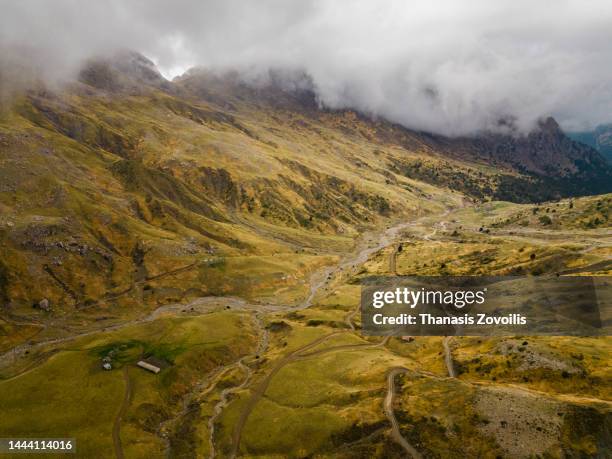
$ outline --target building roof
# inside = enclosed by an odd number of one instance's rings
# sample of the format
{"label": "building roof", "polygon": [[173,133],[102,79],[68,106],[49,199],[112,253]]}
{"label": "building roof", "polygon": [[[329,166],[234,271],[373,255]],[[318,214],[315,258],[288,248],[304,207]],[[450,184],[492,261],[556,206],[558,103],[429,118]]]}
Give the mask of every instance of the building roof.
{"label": "building roof", "polygon": [[136,363],[140,367],[152,372],[156,374],[160,372],[161,368],[150,363],[144,360],[142,360]]}

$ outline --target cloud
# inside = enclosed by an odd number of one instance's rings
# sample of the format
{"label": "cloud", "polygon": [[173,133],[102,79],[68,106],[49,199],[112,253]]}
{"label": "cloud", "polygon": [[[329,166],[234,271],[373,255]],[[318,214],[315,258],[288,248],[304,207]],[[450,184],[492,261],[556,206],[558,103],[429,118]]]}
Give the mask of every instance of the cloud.
{"label": "cloud", "polygon": [[491,0],[385,1],[312,1],[260,0],[256,2],[229,0],[212,1],[106,0],[85,3],[77,0],[25,0],[4,3],[0,24],[0,66],[7,68],[7,50],[21,49],[17,54],[21,66],[29,65],[50,80],[71,77],[85,58],[125,47],[139,51],[156,61],[166,76],[196,65],[217,69],[238,68],[250,74],[263,74],[270,68],[301,69],[311,76],[320,102],[331,108],[353,108],[415,128],[446,134],[464,134],[495,127],[500,119],[512,119],[521,130],[528,130],[540,117],[554,115],[566,130],[586,129],[612,119],[612,3],[608,0],[594,0],[587,3],[579,0]]}

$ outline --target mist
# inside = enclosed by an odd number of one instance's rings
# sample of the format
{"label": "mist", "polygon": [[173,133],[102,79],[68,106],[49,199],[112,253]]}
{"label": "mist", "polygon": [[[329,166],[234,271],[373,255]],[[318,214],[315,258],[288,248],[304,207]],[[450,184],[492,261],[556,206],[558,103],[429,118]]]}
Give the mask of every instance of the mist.
{"label": "mist", "polygon": [[351,108],[413,128],[452,136],[499,128],[499,120],[511,120],[517,131],[528,132],[541,117],[554,116],[566,131],[586,130],[612,120],[612,7],[610,0],[506,1],[374,1],[215,1],[103,0],[85,3],[77,0],[33,1],[3,1],[0,19],[0,82],[19,81],[22,86],[40,78],[51,83],[73,79],[86,59],[124,49],[136,50],[153,60],[168,79],[195,65],[219,71],[237,69],[249,80],[258,80],[271,68],[305,71],[311,78],[318,101],[327,108]]}

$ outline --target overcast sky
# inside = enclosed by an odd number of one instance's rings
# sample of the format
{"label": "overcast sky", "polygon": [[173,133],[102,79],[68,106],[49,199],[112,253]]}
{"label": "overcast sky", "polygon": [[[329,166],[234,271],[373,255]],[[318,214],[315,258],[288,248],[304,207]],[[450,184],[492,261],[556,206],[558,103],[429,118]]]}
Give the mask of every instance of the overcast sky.
{"label": "overcast sky", "polygon": [[515,117],[520,128],[528,129],[542,116],[553,115],[568,130],[584,129],[612,120],[612,0],[504,0],[350,1],[228,0],[216,1],[188,0],[52,0],[0,0],[0,64],[7,70],[6,50],[20,49],[19,58],[33,61],[50,80],[71,76],[85,58],[123,48],[135,49],[155,61],[164,75],[171,77],[194,65],[220,69],[237,67],[253,74],[272,68],[304,69],[312,78],[320,101],[330,108],[353,108],[399,122],[409,127],[448,134],[463,134],[493,127],[500,118]]}

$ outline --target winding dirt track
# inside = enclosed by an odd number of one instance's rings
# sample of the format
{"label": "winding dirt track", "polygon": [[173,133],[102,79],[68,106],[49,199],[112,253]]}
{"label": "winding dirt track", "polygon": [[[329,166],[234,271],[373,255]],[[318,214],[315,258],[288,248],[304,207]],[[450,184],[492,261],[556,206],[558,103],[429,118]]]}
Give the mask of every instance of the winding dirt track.
{"label": "winding dirt track", "polygon": [[[304,353],[333,336],[355,330],[352,318],[356,313],[357,309],[346,316],[345,321],[351,329],[332,333],[319,338],[281,358],[253,391],[251,396],[244,407],[235,426],[232,438],[232,446],[230,457],[235,458],[239,451],[242,432],[250,415],[258,401],[262,398],[275,375],[286,365],[295,360],[334,351],[359,349],[359,348],[385,345],[389,338],[385,338],[382,343],[377,344],[351,345],[339,346],[307,354]],[[335,267],[326,269],[317,279],[316,275],[311,278],[311,290],[308,297],[298,308],[302,309],[311,306],[316,295],[329,281],[331,276],[348,268],[355,267],[366,262],[371,255],[394,243],[397,239],[402,230],[419,224],[426,216],[407,223],[403,223],[389,228],[380,236],[378,243],[365,248],[359,251],[353,256],[349,256]],[[425,239],[431,238],[438,230],[434,229]],[[451,211],[447,209],[441,216],[446,216]],[[416,457],[421,457],[415,449]]]}
{"label": "winding dirt track", "polygon": [[291,362],[308,358],[332,352],[356,350],[360,349],[382,347],[388,342],[389,337],[385,337],[380,343],[366,343],[360,344],[342,345],[326,348],[308,353],[305,352],[335,336],[349,331],[338,331],[321,337],[304,346],[301,347],[291,353],[280,359],[268,374],[253,391],[253,393],[242,412],[240,417],[236,425],[232,439],[233,443],[232,451],[230,457],[235,458],[238,452],[242,431],[247,420],[258,401],[262,398],[274,376],[284,367]]}
{"label": "winding dirt track", "polygon": [[125,388],[124,397],[118,413],[117,414],[114,421],[112,434],[114,451],[117,459],[123,459],[124,457],[121,441],[120,434],[121,421],[126,412],[130,402],[132,390],[131,381],[129,377],[129,372],[127,364],[123,369],[122,373],[125,384]]}
{"label": "winding dirt track", "polygon": [[[371,255],[394,243],[402,230],[420,223],[425,217],[407,223],[402,223],[386,229],[382,234],[378,233],[378,241],[372,244],[373,234],[354,252],[348,255],[337,265],[315,272],[311,277],[309,295],[304,301],[294,307],[256,303],[249,303],[239,298],[225,297],[200,298],[189,304],[174,304],[162,306],[147,315],[137,319],[59,338],[46,340],[33,344],[26,343],[0,355],[0,366],[9,364],[19,355],[39,347],[62,344],[103,331],[107,332],[155,320],[165,315],[175,315],[190,309],[192,314],[204,314],[229,306],[236,310],[243,310],[258,313],[273,312],[281,310],[287,311],[307,308],[311,306],[317,293],[326,287],[334,274],[352,269],[366,262]],[[331,333],[321,337],[303,346],[280,359],[252,391],[251,397],[244,408],[233,432],[231,457],[235,457],[239,450],[241,434],[248,418],[254,407],[264,394],[275,375],[286,365],[295,360],[332,352],[383,346],[388,342],[388,337],[378,344],[369,343],[337,346],[319,350],[311,353],[306,352],[336,335],[355,331],[355,326],[352,320],[359,309],[357,308],[344,317],[349,329]],[[122,372],[125,382],[125,395],[113,425],[113,442],[116,458],[124,458],[120,435],[121,422],[129,406],[132,392],[132,388],[127,366]],[[211,455],[214,456],[214,423],[229,402],[229,394],[246,387],[251,380],[252,370],[244,362],[244,358],[224,368],[239,366],[247,374],[240,385],[223,391],[221,400],[215,408],[210,431]],[[193,268],[195,263],[163,274],[172,275]],[[436,229],[424,239],[432,237],[436,233]],[[217,384],[213,380],[212,389]],[[258,354],[264,351],[258,349]]]}
{"label": "winding dirt track", "polygon": [[215,406],[213,410],[213,414],[209,419],[208,423],[209,433],[209,458],[212,459],[216,456],[215,444],[214,440],[215,432],[215,422],[229,402],[229,395],[246,387],[252,375],[252,371],[251,368],[244,364],[243,359],[241,359],[236,365],[245,372],[245,377],[240,385],[223,389],[221,393],[220,401]]}
{"label": "winding dirt track", "polygon": [[[18,353],[13,350],[0,355],[0,365],[15,357],[19,353],[41,346],[63,343],[81,337],[105,331],[115,330],[136,324],[155,320],[165,314],[173,315],[195,306],[194,314],[204,314],[231,304],[233,310],[244,310],[255,314],[282,310],[287,311],[306,308],[312,305],[317,294],[328,285],[330,277],[334,274],[364,263],[374,253],[394,243],[401,230],[419,223],[423,219],[418,219],[410,223],[398,225],[384,232],[377,243],[347,256],[336,266],[328,267],[313,274],[310,280],[310,291],[308,297],[298,305],[292,307],[247,302],[238,298],[222,297],[201,298],[188,305],[177,304],[162,306],[146,316],[124,323],[90,331],[59,339],[53,339],[32,345],[26,344],[18,346]],[[334,332],[320,337],[280,358],[251,391],[250,397],[242,411],[233,431],[230,458],[239,454],[242,432],[254,408],[264,395],[272,380],[284,366],[292,362],[332,352],[339,352],[384,346],[389,338],[384,338],[383,342],[332,346],[319,349],[313,349],[338,334],[355,332],[355,326],[352,319],[358,313],[359,307],[347,314],[345,321],[349,329]],[[200,390],[212,391],[217,385],[217,376],[233,368],[240,368],[245,374],[239,385],[221,391],[221,399],[214,408],[214,414],[209,420],[210,456],[215,457],[215,424],[224,409],[230,402],[230,394],[246,388],[252,380],[253,371],[245,361],[248,356],[219,369],[214,375],[208,375],[207,386],[201,385]],[[402,367],[395,367],[390,369],[387,375],[387,391],[383,406],[385,414],[391,425],[391,436],[411,458],[423,457],[401,434],[399,423],[394,412],[394,405],[396,394],[395,379],[401,374],[412,374],[412,371]],[[115,418],[112,432],[114,451],[117,458],[124,458],[120,435],[121,422],[127,411],[132,395],[132,388],[127,365],[123,370],[125,391],[122,403]],[[445,337],[442,342],[446,369],[450,378],[457,378],[450,343],[452,337]],[[420,237],[424,240],[431,241],[439,230],[446,230],[446,222],[442,221],[431,227],[431,232]],[[393,247],[389,264],[389,271],[396,275],[396,263],[397,247]],[[267,346],[267,332],[263,329],[257,354],[262,354]],[[559,396],[575,402],[584,401],[603,403],[611,403],[606,401],[590,398],[578,399],[573,396]],[[172,275],[192,268],[195,264],[179,268],[162,275]],[[475,381],[470,384],[488,386],[492,383]],[[424,372],[414,372],[425,376],[439,378],[441,377]],[[517,386],[508,385],[519,391],[534,391]],[[602,264],[610,262],[601,262],[590,267],[606,267]],[[438,216],[442,218],[450,212],[448,210]]]}
{"label": "winding dirt track", "polygon": [[280,359],[262,381],[253,389],[251,397],[243,409],[239,418],[236,424],[232,438],[232,449],[230,455],[231,458],[236,457],[239,448],[242,432],[247,420],[255,406],[264,394],[273,378],[284,366],[298,358],[300,353],[308,350],[314,347],[328,339],[343,332],[334,332],[317,339],[308,344],[301,347]]}
{"label": "winding dirt track", "polygon": [[[142,317],[117,324],[96,328],[60,338],[49,339],[34,343],[27,343],[21,344],[0,355],[0,368],[9,366],[26,353],[48,346],[59,345],[102,332],[116,331],[128,327],[154,321],[165,315],[177,315],[183,312],[193,314],[204,314],[230,307],[234,310],[264,312],[272,312],[280,309],[287,310],[281,306],[257,303],[250,303],[239,298],[231,297],[201,297],[185,305],[179,303],[160,306],[150,313]],[[7,379],[12,379],[21,375],[22,373],[15,375]]]}
{"label": "winding dirt track", "polygon": [[445,362],[447,369],[449,377],[454,378],[456,377],[456,371],[454,367],[453,359],[452,358],[452,354],[449,343],[452,338],[451,336],[448,336],[443,339],[443,344],[445,355]]}
{"label": "winding dirt track", "polygon": [[[245,377],[242,383],[237,386],[224,389],[221,393],[221,400],[215,405],[213,414],[208,421],[209,433],[209,458],[213,459],[216,455],[214,439],[215,433],[215,422],[222,413],[223,409],[227,406],[230,401],[229,396],[234,393],[246,387],[252,378],[253,371],[249,366],[244,363],[247,357],[244,357],[237,362],[237,366],[245,372]],[[269,337],[268,331],[264,327],[260,318],[255,314],[254,319],[260,331],[260,341],[255,355],[260,355],[264,353],[268,347]]]}
{"label": "winding dirt track", "polygon": [[391,433],[394,440],[405,450],[408,455],[414,459],[421,459],[422,455],[402,436],[400,429],[399,424],[395,415],[393,407],[396,393],[395,381],[395,377],[401,374],[405,374],[410,373],[408,369],[401,367],[395,367],[390,370],[387,376],[387,393],[384,402],[384,411],[391,424]]}
{"label": "winding dirt track", "polygon": [[394,275],[398,275],[397,270],[396,262],[397,254],[399,253],[399,249],[400,245],[393,247],[393,249],[390,255],[389,262],[389,273]]}
{"label": "winding dirt track", "polygon": [[[380,236],[378,243],[362,249],[353,256],[349,256],[335,267],[329,268],[320,273],[314,275],[311,279],[311,288],[309,296],[298,308],[302,309],[311,306],[316,295],[328,282],[331,276],[346,269],[360,265],[366,262],[371,255],[388,246],[394,242],[402,230],[417,224],[422,219],[418,219],[412,222],[399,224],[389,228]],[[348,330],[327,334],[281,358],[253,391],[250,398],[244,407],[234,429],[230,457],[234,458],[238,453],[243,429],[249,417],[255,406],[265,393],[272,379],[285,365],[299,358],[304,357],[303,353],[335,335],[348,332]],[[356,314],[357,309],[348,314],[345,320],[352,332],[355,328],[351,318]],[[347,350],[355,348],[372,345],[350,345],[331,349],[329,351],[342,349]],[[316,354],[322,353],[326,350],[316,352]],[[381,344],[386,344],[387,338]]]}
{"label": "winding dirt track", "polygon": [[[288,311],[308,308],[312,303],[317,293],[327,285],[331,276],[339,272],[364,263],[372,254],[393,243],[401,231],[407,228],[418,224],[425,216],[414,221],[395,225],[378,234],[378,243],[368,246],[359,246],[355,252],[347,254],[337,265],[314,272],[309,280],[310,288],[309,294],[305,300],[295,306],[249,303],[242,299],[233,297],[206,297],[200,298],[188,304],[173,304],[161,306],[145,316],[117,324],[99,327],[87,331],[74,333],[60,338],[52,338],[33,343],[24,343],[16,346],[0,354],[0,367],[9,366],[26,353],[45,346],[58,345],[101,332],[105,332],[117,330],[134,325],[149,322],[158,318],[164,313],[178,313],[186,309],[195,308],[197,313],[211,312],[217,306],[229,306],[233,309],[250,310],[261,312],[270,312],[281,309]],[[153,276],[153,279],[172,275],[192,269],[200,263],[196,262],[191,264]],[[127,289],[105,298],[107,300],[120,296],[130,291],[137,285],[151,279],[147,278],[143,281],[137,281]],[[374,233],[370,233],[369,237],[374,237]]]}

